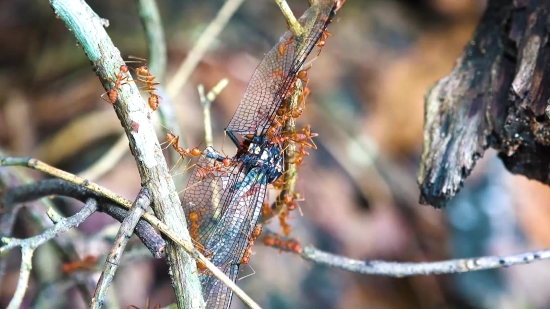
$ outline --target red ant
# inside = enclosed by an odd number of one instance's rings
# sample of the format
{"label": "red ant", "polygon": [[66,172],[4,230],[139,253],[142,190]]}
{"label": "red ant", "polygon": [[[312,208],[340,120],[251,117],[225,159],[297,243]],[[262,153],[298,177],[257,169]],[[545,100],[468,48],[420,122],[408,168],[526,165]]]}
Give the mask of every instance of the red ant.
{"label": "red ant", "polygon": [[153,87],[160,84],[159,82],[154,82],[155,76],[151,75],[148,66],[147,68],[147,63],[146,59],[141,58],[132,56],[129,56],[130,59],[136,59],[136,61],[126,61],[129,62],[134,62],[143,63],[143,65],[137,68],[133,69],[136,73],[137,77],[136,83],[137,82],[145,85],[140,88],[140,90],[148,92],[151,95],[148,99],[148,104],[150,108],[154,111],[158,108],[159,104],[159,96],[153,92],[157,89]]}
{"label": "red ant", "polygon": [[[293,132],[285,133],[284,132],[283,137],[292,141],[298,144],[302,147],[317,149],[316,145],[312,139],[313,137],[317,137],[319,135],[316,133],[312,133],[311,131],[311,127],[310,125],[306,125],[301,129],[301,133]],[[307,141],[309,140],[310,142]]]}
{"label": "red ant", "polygon": [[[190,236],[198,251],[202,253],[206,258],[211,258],[212,254],[211,252],[205,252],[207,251],[197,240],[197,232],[199,228],[199,224],[198,223],[199,219],[199,215],[195,212],[190,212],[189,215],[190,227],[189,225]],[[196,262],[196,266],[198,270],[202,273],[207,269],[205,265],[201,262],[197,260]]]}
{"label": "red ant", "polygon": [[76,261],[62,264],[62,271],[65,273],[70,273],[79,270],[92,270],[97,262],[97,258],[93,256],[89,255],[88,255],[84,257],[82,261]]}
{"label": "red ant", "polygon": [[304,201],[305,199],[298,193],[291,193],[293,194],[285,193],[283,197],[283,202],[286,206],[289,211],[296,209],[297,204],[296,206],[295,202],[300,201]]}
{"label": "red ant", "polygon": [[283,56],[287,46],[293,43],[294,38],[292,36],[290,37],[279,45],[278,47],[278,51],[281,57],[282,56]]}
{"label": "red ant", "polygon": [[[316,45],[317,46],[319,47],[319,51],[317,55],[318,56],[319,56],[321,52],[323,47],[325,46],[328,36],[333,35],[326,30],[323,30],[323,31],[319,40]],[[337,6],[338,8],[338,3]]]}
{"label": "red ant", "polygon": [[160,104],[159,101],[159,96],[153,93],[151,93],[149,98],[148,99],[148,104],[150,108],[154,111],[157,110]]}
{"label": "red ant", "polygon": [[260,224],[256,224],[251,234],[248,238],[249,238],[249,241],[245,250],[244,255],[239,262],[239,264],[248,264],[250,260],[250,255],[252,251],[252,246],[253,246],[256,239],[261,235],[262,231],[262,225]]}
{"label": "red ant", "polygon": [[[226,172],[221,170],[225,167],[226,167],[224,163],[221,163],[216,161],[213,166],[205,166],[207,167],[202,166],[198,166],[198,167],[195,172],[195,176],[200,179],[203,180],[210,175],[214,176],[220,176],[226,174]],[[221,173],[218,175],[215,173],[217,172]]]}
{"label": "red ant", "polygon": [[300,165],[303,161],[303,159],[304,157],[309,155],[309,154],[306,150],[305,152],[305,147],[299,147],[299,149],[295,155],[295,158],[289,163]]}
{"label": "red ant", "polygon": [[262,205],[261,212],[261,213],[264,218],[270,217],[273,212],[273,211],[267,200],[265,200]]}
{"label": "red ant", "polygon": [[291,229],[290,225],[286,222],[288,215],[287,211],[284,209],[279,213],[278,217],[280,226],[281,226],[283,233],[284,236],[288,236],[290,233],[290,229]]}
{"label": "red ant", "polygon": [[302,249],[301,246],[297,240],[292,238],[285,240],[280,236],[275,234],[276,235],[266,235],[263,239],[263,245],[278,248],[282,251],[287,251],[292,252],[301,253]]}
{"label": "red ant", "polygon": [[[161,150],[165,150],[165,149],[170,147],[171,146],[180,156],[179,160],[178,158],[178,164],[180,160],[185,160],[185,158],[189,158],[189,156],[197,157],[202,155],[202,151],[197,147],[191,148],[192,149],[180,147],[179,144],[179,136],[177,136],[170,131],[171,132],[166,133],[166,142],[168,145],[164,148]],[[177,163],[174,167],[179,166]]]}
{"label": "red ant", "polygon": [[[118,96],[117,89],[120,89],[121,86],[127,83],[128,83],[128,76],[124,76],[128,71],[128,66],[124,65],[120,66],[119,71],[116,75],[116,81],[114,81],[114,86],[108,91],[102,94],[101,97],[102,99],[111,104],[115,104],[116,100],[117,102]],[[108,100],[103,96],[107,95]],[[126,80],[125,83],[122,83],[123,80]]]}
{"label": "red ant", "polygon": [[300,117],[303,112],[305,108],[305,102],[307,97],[310,93],[310,92],[309,88],[305,87],[299,96],[297,104],[297,107],[290,111],[292,118],[296,118]]}

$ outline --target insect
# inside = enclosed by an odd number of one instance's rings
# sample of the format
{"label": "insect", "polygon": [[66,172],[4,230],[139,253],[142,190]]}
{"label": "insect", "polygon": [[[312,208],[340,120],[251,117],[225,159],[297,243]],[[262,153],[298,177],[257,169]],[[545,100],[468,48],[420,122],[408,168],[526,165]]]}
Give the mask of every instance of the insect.
{"label": "insect", "polygon": [[300,253],[302,252],[302,248],[300,244],[296,239],[292,238],[284,238],[283,236],[271,233],[263,237],[262,243],[266,246],[277,248],[282,252],[283,251],[291,252]]}
{"label": "insect", "polygon": [[[129,67],[125,65],[121,65],[123,66],[120,66],[119,71],[116,75],[116,81],[114,81],[114,86],[108,91],[102,94],[101,97],[102,99],[111,104],[113,104],[117,101],[118,97],[117,89],[120,89],[121,86],[128,82],[128,76],[124,76],[128,71]],[[107,99],[103,96],[107,95]],[[122,83],[124,79],[125,83]]]}
{"label": "insect", "polygon": [[320,39],[319,40],[316,45],[317,46],[319,47],[319,50],[317,55],[320,55],[321,52],[323,47],[326,45],[326,41],[328,37],[328,36],[332,35],[332,34],[325,30],[322,34]]}
{"label": "insect", "polygon": [[[238,273],[239,265],[249,262],[249,235],[253,235],[266,194],[267,185],[279,178],[283,172],[283,148],[268,136],[267,132],[275,120],[277,112],[300,71],[303,64],[325,30],[334,14],[337,3],[333,0],[316,0],[298,21],[304,26],[304,34],[296,38],[291,31],[285,32],[277,44],[266,55],[253,74],[245,93],[236,111],[225,130],[227,135],[237,148],[237,154],[229,160],[211,147],[207,147],[197,161],[196,172],[191,175],[183,197],[183,208],[188,215],[193,212],[198,215],[199,226],[196,239],[207,251],[212,253],[211,262],[218,267],[235,282]],[[232,292],[216,278],[208,274],[199,274],[207,308],[228,308],[231,302]],[[282,129],[279,125],[272,135],[280,135]]]}
{"label": "insect", "polygon": [[156,77],[151,74],[147,65],[147,60],[142,58],[131,56],[128,57],[131,59],[136,59],[128,62],[135,62],[144,64],[136,68],[132,68],[136,73],[137,79],[133,81],[137,83],[143,84],[139,90],[144,91],[149,93],[148,104],[150,108],[154,111],[158,109],[159,105],[160,97],[154,93],[157,89],[156,90],[155,86],[160,84],[160,82],[154,82]]}
{"label": "insect", "polygon": [[78,261],[66,263],[62,264],[62,270],[64,273],[68,273],[73,272],[80,270],[93,270],[96,265],[97,261],[97,257],[91,256],[92,255],[88,255],[84,257],[82,261]]}
{"label": "insect", "polygon": [[261,235],[262,231],[262,225],[257,223],[253,230],[251,236],[249,236],[249,239],[247,247],[246,247],[244,255],[239,262],[239,264],[248,264],[250,259],[249,258],[252,251],[252,246],[253,246],[256,239]]}

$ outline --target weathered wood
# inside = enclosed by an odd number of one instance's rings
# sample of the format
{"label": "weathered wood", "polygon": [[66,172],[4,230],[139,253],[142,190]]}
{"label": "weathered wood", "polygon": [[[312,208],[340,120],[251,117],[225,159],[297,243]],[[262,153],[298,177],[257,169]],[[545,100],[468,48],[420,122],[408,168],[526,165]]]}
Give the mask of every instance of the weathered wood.
{"label": "weathered wood", "polygon": [[426,96],[424,147],[417,179],[421,190],[420,201],[440,208],[459,191],[464,181],[486,149],[491,147],[499,151],[499,156],[510,171],[550,185],[550,111],[548,107],[550,95],[550,76],[548,35],[550,31],[550,2],[539,0],[490,0],[488,6],[472,38],[457,61],[450,75],[438,81]]}
{"label": "weathered wood", "polygon": [[550,10],[550,1],[532,1],[517,1],[513,17],[514,21],[511,32],[510,37],[517,45],[518,55],[516,70],[509,97],[509,108],[506,115],[504,129],[498,136],[503,140],[500,144],[494,146],[501,151],[499,155],[508,169],[514,173],[521,174],[550,185],[550,121],[546,112],[550,95],[550,48],[548,41],[550,23],[548,18]]}
{"label": "weathered wood", "polygon": [[465,178],[470,174],[476,162],[483,154],[489,143],[494,124],[490,122],[486,113],[491,105],[505,99],[510,81],[507,77],[513,68],[504,56],[506,36],[504,32],[510,16],[511,0],[494,0],[489,2],[486,12],[481,19],[472,39],[468,42],[450,74],[437,82],[428,92],[425,99],[425,122],[423,151],[417,178],[421,192],[420,202],[440,207],[460,190]]}

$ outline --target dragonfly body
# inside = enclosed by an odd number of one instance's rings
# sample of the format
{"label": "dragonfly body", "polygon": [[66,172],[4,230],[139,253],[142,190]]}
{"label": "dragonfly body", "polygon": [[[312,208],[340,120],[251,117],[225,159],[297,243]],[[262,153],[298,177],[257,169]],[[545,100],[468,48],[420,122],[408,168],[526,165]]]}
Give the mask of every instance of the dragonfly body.
{"label": "dragonfly body", "polygon": [[[230,278],[235,281],[239,270],[239,263],[246,263],[249,259],[244,257],[260,214],[267,186],[283,174],[283,159],[281,145],[272,141],[268,136],[268,130],[272,136],[280,135],[280,127],[275,130],[272,126],[278,110],[296,81],[297,75],[311,51],[319,42],[341,1],[337,0],[316,0],[298,21],[304,29],[303,34],[297,37],[290,31],[286,31],[275,46],[266,55],[253,74],[243,98],[225,131],[238,149],[229,166],[225,164],[227,159],[211,147],[207,147],[199,159],[184,194],[183,203],[189,225],[198,225],[198,230],[194,239],[205,255]],[[208,272],[200,274],[203,293],[207,308],[227,308],[231,305],[232,292]],[[190,222],[190,214],[194,214],[194,221]]]}

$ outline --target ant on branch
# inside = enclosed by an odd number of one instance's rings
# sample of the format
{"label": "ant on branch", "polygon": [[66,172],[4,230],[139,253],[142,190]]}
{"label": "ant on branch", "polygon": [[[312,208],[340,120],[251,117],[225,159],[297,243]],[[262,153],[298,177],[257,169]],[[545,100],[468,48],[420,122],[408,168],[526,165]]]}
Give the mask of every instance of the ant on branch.
{"label": "ant on branch", "polygon": [[[128,80],[128,76],[124,76],[128,71],[129,67],[125,65],[121,65],[123,66],[120,66],[119,71],[116,75],[116,81],[112,81],[115,85],[109,90],[101,95],[101,98],[107,102],[111,104],[113,104],[117,101],[118,97],[117,89],[120,89],[121,86],[128,83],[131,80]],[[107,95],[107,99],[103,96]]]}
{"label": "ant on branch", "polygon": [[249,241],[245,250],[244,255],[239,262],[239,264],[248,264],[250,260],[250,255],[252,251],[252,246],[253,246],[256,239],[261,235],[262,231],[262,225],[260,224],[256,224],[250,236],[248,236],[249,240]]}
{"label": "ant on branch", "polygon": [[149,93],[148,104],[150,108],[154,111],[158,109],[159,105],[160,97],[153,92],[157,90],[155,86],[160,84],[160,82],[153,82],[156,77],[151,74],[147,65],[147,60],[145,59],[133,56],[129,56],[130,59],[134,59],[136,60],[126,61],[128,63],[141,63],[144,64],[136,68],[131,68],[136,72],[137,80],[134,80],[135,82],[143,84],[139,90],[144,91]]}
{"label": "ant on branch", "polygon": [[263,237],[263,244],[270,247],[279,248],[280,252],[283,251],[293,252],[300,253],[302,252],[302,248],[299,242],[295,239],[291,238],[285,239],[281,236],[276,234],[272,235],[270,234]]}

